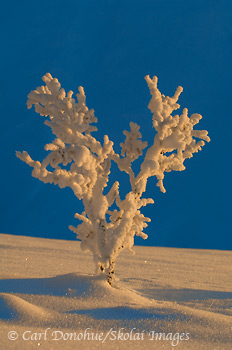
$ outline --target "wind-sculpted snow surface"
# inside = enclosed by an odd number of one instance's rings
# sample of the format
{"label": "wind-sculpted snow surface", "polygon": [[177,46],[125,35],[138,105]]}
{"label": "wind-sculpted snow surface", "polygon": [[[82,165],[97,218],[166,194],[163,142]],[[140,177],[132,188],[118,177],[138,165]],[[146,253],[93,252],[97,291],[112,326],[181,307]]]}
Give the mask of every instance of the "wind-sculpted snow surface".
{"label": "wind-sculpted snow surface", "polygon": [[[90,134],[98,129],[91,124],[97,122],[94,111],[86,106],[86,100],[84,89],[80,86],[76,103],[71,90],[67,94],[58,81],[48,73],[42,78],[46,85],[37,88],[28,95],[28,109],[35,105],[35,111],[42,116],[49,117],[44,123],[51,128],[55,138],[51,144],[45,145],[45,150],[51,151],[42,162],[34,161],[27,152],[17,152],[17,156],[33,168],[32,175],[45,183],[55,183],[61,188],[70,187],[78,199],[82,200],[85,209],[82,214],[76,213],[75,217],[83,222],[76,227],[70,226],[71,230],[77,234],[77,238],[81,240],[81,249],[91,251],[99,273],[104,273],[109,284],[112,284],[115,271],[115,260],[122,251],[127,248],[132,251],[135,234],[146,240],[147,236],[143,231],[150,219],[144,216],[139,209],[154,202],[152,198],[141,198],[146,189],[148,177],[156,176],[161,191],[165,192],[163,181],[165,172],[176,171],[181,171],[185,169],[184,162],[186,158],[190,158],[204,146],[204,141],[210,141],[206,131],[194,130],[194,127],[202,117],[198,114],[194,114],[188,117],[188,109],[184,109],[182,114],[172,116],[173,111],[179,108],[178,99],[183,89],[178,87],[173,97],[163,96],[157,86],[157,76],[152,79],[148,76],[145,77],[151,93],[152,97],[148,107],[152,113],[153,126],[155,129],[154,142],[147,150],[138,175],[133,171],[132,164],[138,157],[142,156],[143,150],[148,147],[148,143],[141,140],[140,126],[135,123],[130,123],[130,131],[124,131],[126,138],[121,145],[121,156],[114,151],[112,142],[106,134],[103,145]],[[111,188],[105,191],[109,178],[112,161],[116,162],[120,170],[125,172],[129,175],[131,188],[123,200],[119,197],[119,182],[115,181]],[[110,208],[115,202],[117,209]]]}
{"label": "wind-sculpted snow surface", "polygon": [[[123,252],[118,259],[118,273],[119,279],[115,278],[113,286],[109,285],[103,275],[97,276],[93,274],[94,268],[89,253],[84,253],[80,248],[80,242],[65,241],[0,234],[0,344],[0,348],[8,350],[41,348],[46,350],[73,349],[125,349],[212,350],[231,350],[232,338],[231,332],[232,322],[232,281],[228,276],[232,274],[231,261],[231,252],[227,251],[184,249],[152,247],[135,247],[136,256],[132,258],[128,252]],[[78,259],[79,263],[74,268],[73,259]],[[133,272],[136,263],[136,277]]]}

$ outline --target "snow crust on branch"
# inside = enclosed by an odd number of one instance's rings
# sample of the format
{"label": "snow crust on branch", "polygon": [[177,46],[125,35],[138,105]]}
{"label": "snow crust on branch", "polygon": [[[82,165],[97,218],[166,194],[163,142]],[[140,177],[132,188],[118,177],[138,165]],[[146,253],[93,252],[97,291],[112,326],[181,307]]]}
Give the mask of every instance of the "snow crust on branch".
{"label": "snow crust on branch", "polygon": [[[81,242],[81,248],[92,252],[98,272],[105,272],[109,285],[113,283],[115,260],[122,250],[127,248],[131,251],[134,244],[134,235],[147,239],[147,235],[143,231],[150,219],[144,216],[140,210],[143,206],[154,203],[152,198],[141,198],[146,189],[147,179],[152,176],[156,176],[161,191],[166,192],[163,185],[164,173],[172,170],[180,171],[185,169],[184,160],[191,157],[203,147],[206,141],[210,141],[207,131],[192,129],[202,117],[198,114],[193,114],[188,118],[188,109],[184,109],[182,114],[172,116],[172,112],[180,107],[177,101],[183,89],[178,87],[173,97],[164,96],[157,88],[157,77],[145,77],[152,96],[151,100],[148,106],[152,113],[152,120],[156,133],[154,137],[154,142],[147,150],[138,175],[136,176],[132,168],[132,163],[141,156],[148,143],[141,140],[140,128],[138,124],[130,122],[130,131],[124,131],[125,141],[121,143],[121,156],[114,151],[112,142],[105,134],[103,145],[90,134],[98,129],[91,124],[98,122],[93,109],[89,110],[86,104],[86,98],[83,87],[78,87],[77,102],[73,97],[73,91],[65,92],[58,80],[48,73],[42,78],[45,84],[29,93],[27,103],[28,109],[35,105],[35,111],[41,115],[46,117],[45,124],[50,127],[56,138],[44,147],[49,153],[42,162],[34,161],[26,151],[16,152],[16,156],[33,168],[32,175],[45,183],[52,183],[57,185],[61,188],[70,187],[78,198],[84,202],[84,213],[74,215],[81,222],[77,227],[69,226],[70,230],[76,233],[77,237]],[[116,162],[120,170],[125,172],[129,175],[131,188],[123,201],[119,193],[119,182],[115,181],[106,194],[105,191],[109,178],[112,160]],[[112,210],[111,207],[115,202],[117,209]]]}
{"label": "snow crust on branch", "polygon": [[[172,171],[172,170],[179,171],[185,170],[184,162],[186,158],[191,158],[195,152],[199,152],[205,144],[204,140],[209,143],[210,139],[206,130],[193,130],[194,125],[196,125],[202,117],[200,114],[193,114],[188,118],[188,109],[184,108],[182,115],[177,115],[171,116],[172,112],[180,108],[180,106],[177,102],[181,93],[184,89],[179,86],[176,91],[173,97],[169,97],[161,94],[157,86],[158,79],[155,75],[152,80],[148,75],[145,78],[151,93],[152,97],[148,107],[152,113],[153,126],[157,132],[154,138],[154,143],[147,151],[144,161],[141,166],[141,171],[136,180],[137,188],[138,191],[143,191],[146,186],[147,179],[151,176],[156,176],[158,180],[157,186],[159,186],[162,192],[167,192],[166,191],[163,185],[164,173]],[[195,139],[201,139],[198,141]]]}

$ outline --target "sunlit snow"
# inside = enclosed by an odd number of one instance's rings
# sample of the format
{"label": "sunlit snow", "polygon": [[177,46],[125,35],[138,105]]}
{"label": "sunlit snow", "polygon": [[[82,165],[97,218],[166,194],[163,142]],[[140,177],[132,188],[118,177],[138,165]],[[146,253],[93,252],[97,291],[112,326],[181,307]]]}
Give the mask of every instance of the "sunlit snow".
{"label": "sunlit snow", "polygon": [[[123,252],[118,260],[116,281],[113,287],[100,277],[94,275],[94,266],[90,253],[84,253],[80,248],[79,242],[46,239],[0,234],[1,254],[0,305],[1,345],[2,349],[34,349],[40,346],[44,349],[71,349],[75,348],[88,349],[126,349],[130,348],[141,349],[215,349],[226,350],[231,348],[232,312],[231,304],[232,298],[232,281],[231,252],[227,251],[185,249],[135,246],[136,255],[132,256],[129,252]],[[63,340],[61,336],[67,337],[71,334],[82,335],[88,332],[96,336],[103,332],[104,338],[111,329],[111,333],[104,343],[100,340]],[[169,340],[151,340],[152,332],[165,334]],[[176,340],[172,343],[170,337],[188,333],[189,340]],[[13,331],[19,334],[17,340],[8,340],[8,333]],[[121,339],[122,335],[131,334],[131,339]],[[141,338],[143,333],[143,339],[133,339],[136,335]],[[47,328],[46,338],[43,334]],[[114,338],[119,335],[119,340]]]}

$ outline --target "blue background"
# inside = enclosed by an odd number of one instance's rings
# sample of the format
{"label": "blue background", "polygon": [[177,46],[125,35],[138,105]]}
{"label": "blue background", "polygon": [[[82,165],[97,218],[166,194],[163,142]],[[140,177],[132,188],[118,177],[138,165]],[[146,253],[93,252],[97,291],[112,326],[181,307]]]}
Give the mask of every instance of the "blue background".
{"label": "blue background", "polygon": [[[1,168],[0,177],[1,183],[0,232],[12,234],[65,239],[75,239],[75,235],[67,228],[69,224],[75,225],[79,223],[74,217],[74,213],[83,211],[81,203],[68,188],[62,190],[56,186],[43,183],[31,176],[31,168],[14,156],[16,150],[26,150],[34,160],[42,160],[46,153],[42,147],[53,139],[50,128],[43,124],[44,119],[31,110],[26,109],[27,96],[30,91],[43,84],[41,77],[47,72],[58,78],[65,90],[73,90],[76,94],[78,86],[83,86],[87,97],[87,107],[94,108],[98,121],[98,132],[94,134],[100,142],[106,133],[115,144],[115,150],[120,151],[119,145],[124,139],[123,130],[129,129],[129,122],[133,121],[141,125],[142,138],[151,144],[154,134],[151,122],[151,113],[147,108],[150,98],[149,90],[144,79],[145,75],[158,75],[158,85],[162,93],[172,96],[179,84],[185,88],[180,99],[181,109],[188,107],[190,113],[199,113],[204,116],[196,128],[208,130],[212,141],[191,159],[185,162],[187,169],[182,172],[166,173],[164,184],[167,191],[164,195],[156,185],[156,178],[150,178],[145,196],[154,198],[156,204],[147,206],[143,211],[144,215],[151,217],[152,221],[145,231],[149,236],[148,240],[136,239],[136,244],[143,245],[201,248],[232,249],[231,223],[231,101],[232,4],[230,0],[190,1],[186,0],[114,1],[31,1],[16,1],[2,2],[0,11],[1,41],[1,92]],[[120,174],[115,164],[112,169],[116,175],[111,181],[118,179],[121,185],[121,198],[127,193],[129,184],[127,174]]]}

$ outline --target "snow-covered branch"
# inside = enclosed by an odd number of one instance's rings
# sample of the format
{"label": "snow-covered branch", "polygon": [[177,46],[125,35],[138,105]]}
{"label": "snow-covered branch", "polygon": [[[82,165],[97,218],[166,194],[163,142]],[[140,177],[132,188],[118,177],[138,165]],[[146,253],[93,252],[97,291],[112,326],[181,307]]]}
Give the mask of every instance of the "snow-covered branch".
{"label": "snow-covered branch", "polygon": [[[158,180],[157,186],[159,186],[162,192],[166,191],[163,185],[164,173],[172,171],[172,170],[179,171],[185,170],[184,162],[186,158],[191,158],[195,152],[199,152],[205,144],[204,140],[208,142],[211,141],[206,130],[193,130],[193,128],[199,121],[203,117],[199,114],[194,114],[190,117],[188,117],[188,111],[185,107],[181,116],[177,115],[171,116],[172,112],[180,108],[180,105],[176,103],[183,89],[182,87],[178,87],[173,97],[169,97],[161,94],[157,86],[158,79],[154,76],[152,80],[148,75],[145,78],[149,87],[152,97],[148,107],[152,113],[153,126],[157,132],[155,136],[153,145],[147,150],[144,161],[141,166],[141,170],[135,181],[136,181],[136,188],[138,192],[144,192],[146,187],[147,179],[152,176],[156,176]],[[199,142],[196,138],[201,139]]]}
{"label": "snow-covered branch", "polygon": [[[90,134],[98,129],[91,124],[98,122],[93,109],[89,110],[86,104],[86,99],[83,87],[78,87],[77,102],[73,97],[73,91],[66,93],[57,80],[48,73],[42,78],[46,85],[37,88],[28,95],[27,108],[35,107],[35,111],[41,115],[47,117],[44,123],[52,129],[55,139],[44,147],[49,153],[42,162],[33,160],[27,152],[16,152],[16,156],[33,168],[32,175],[45,183],[57,184],[61,188],[70,187],[78,198],[82,200],[85,208],[82,214],[76,213],[75,217],[81,222],[77,227],[69,226],[70,230],[76,233],[77,237],[81,242],[82,249],[91,251],[98,271],[106,274],[107,281],[111,284],[114,276],[115,260],[122,250],[127,248],[132,251],[135,234],[146,240],[147,236],[143,231],[150,219],[141,214],[140,208],[155,202],[150,198],[141,198],[146,189],[147,179],[152,176],[156,176],[161,191],[166,192],[163,185],[164,173],[173,170],[180,171],[185,169],[184,163],[185,159],[190,158],[203,147],[206,141],[210,141],[206,131],[194,130],[193,128],[202,117],[197,113],[188,118],[188,109],[184,109],[182,114],[172,116],[172,112],[179,108],[178,99],[183,89],[178,87],[173,97],[166,97],[159,92],[157,85],[157,76],[152,79],[148,76],[145,77],[151,93],[152,97],[148,107],[152,113],[153,125],[156,131],[153,144],[147,150],[138,175],[135,174],[132,168],[132,163],[141,156],[148,143],[141,140],[140,126],[135,123],[130,123],[130,131],[124,131],[125,141],[121,145],[121,156],[114,151],[112,142],[105,134],[103,145]],[[118,180],[104,194],[108,183],[112,161],[116,162],[120,170],[125,172],[129,175],[131,188],[124,199],[120,198]]]}

